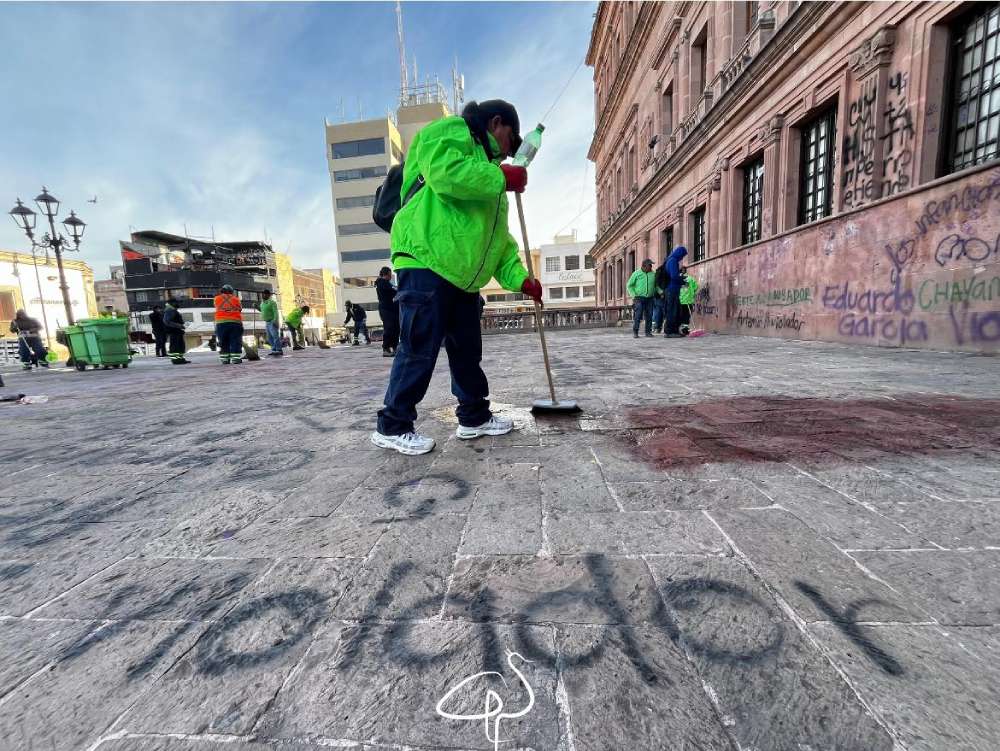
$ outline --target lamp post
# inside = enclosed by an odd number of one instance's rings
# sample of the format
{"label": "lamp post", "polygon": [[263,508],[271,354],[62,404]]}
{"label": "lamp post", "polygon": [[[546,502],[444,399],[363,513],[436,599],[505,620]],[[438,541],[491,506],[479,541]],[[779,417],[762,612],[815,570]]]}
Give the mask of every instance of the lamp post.
{"label": "lamp post", "polygon": [[[42,193],[34,200],[40,211],[48,220],[50,231],[43,234],[42,241],[36,243],[34,233],[36,218],[36,213],[17,199],[16,205],[9,213],[19,228],[23,230],[31,242],[34,250],[36,246],[47,249],[51,248],[55,254],[59,274],[60,286],[68,325],[75,324],[63,264],[62,255],[64,249],[69,250],[69,241],[55,229],[55,222],[60,202],[43,187]],[[72,239],[75,249],[79,250],[80,243],[86,227],[85,223],[75,215],[75,211],[71,211],[69,216],[61,222]],[[43,291],[39,289],[40,297],[44,298]]]}

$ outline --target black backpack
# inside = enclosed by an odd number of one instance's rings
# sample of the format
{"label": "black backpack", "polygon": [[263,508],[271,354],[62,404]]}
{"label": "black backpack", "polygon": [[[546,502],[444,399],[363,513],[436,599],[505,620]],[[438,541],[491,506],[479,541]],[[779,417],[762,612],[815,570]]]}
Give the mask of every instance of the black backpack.
{"label": "black backpack", "polygon": [[372,215],[374,223],[386,232],[390,232],[394,218],[400,209],[409,202],[425,183],[422,175],[418,175],[416,180],[410,188],[405,197],[401,201],[400,196],[403,179],[404,161],[389,168],[383,184],[376,189]]}
{"label": "black backpack", "polygon": [[[388,169],[383,185],[376,189],[372,215],[374,223],[386,232],[390,232],[395,215],[406,205],[425,184],[423,176],[419,175],[405,196],[401,201],[400,196],[403,180],[404,160]],[[465,118],[475,141],[483,147],[489,160],[494,159],[485,130],[476,118],[473,107]]]}

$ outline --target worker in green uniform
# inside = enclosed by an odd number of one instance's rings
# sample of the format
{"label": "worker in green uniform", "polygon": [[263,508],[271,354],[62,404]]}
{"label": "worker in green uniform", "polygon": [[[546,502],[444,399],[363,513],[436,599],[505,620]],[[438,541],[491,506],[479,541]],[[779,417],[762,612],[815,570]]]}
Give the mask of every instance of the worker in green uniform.
{"label": "worker in green uniform", "polygon": [[291,337],[293,350],[300,350],[304,349],[304,337],[302,327],[302,318],[310,312],[310,308],[307,304],[294,309],[285,319],[286,325],[289,329]]}
{"label": "worker in green uniform", "polygon": [[526,168],[500,162],[515,153],[520,143],[518,114],[512,105],[499,99],[480,103],[470,102],[459,116],[446,117],[428,124],[415,135],[406,157],[400,194],[404,197],[419,180],[423,184],[396,214],[391,227],[391,259],[398,281],[400,340],[372,443],[405,454],[424,454],[434,449],[434,438],[415,433],[416,406],[426,394],[442,342],[448,355],[453,394],[458,398],[456,435],[460,440],[507,433],[513,429],[513,421],[491,414],[488,383],[480,365],[482,357],[479,291],[493,277],[506,289],[541,301],[541,284],[530,279],[520,259],[518,246],[508,229],[507,191],[523,191],[528,181]]}
{"label": "worker in green uniform", "polygon": [[279,316],[277,304],[273,297],[271,290],[265,290],[261,293],[263,298],[260,307],[261,318],[265,322],[266,334],[271,350],[268,356],[282,356],[283,352],[280,331]]}

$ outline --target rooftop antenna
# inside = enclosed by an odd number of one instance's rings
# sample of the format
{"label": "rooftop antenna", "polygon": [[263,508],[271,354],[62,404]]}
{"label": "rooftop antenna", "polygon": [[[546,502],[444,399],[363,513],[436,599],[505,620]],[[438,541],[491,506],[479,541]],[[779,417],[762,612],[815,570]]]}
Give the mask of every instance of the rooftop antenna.
{"label": "rooftop antenna", "polygon": [[400,103],[405,104],[404,99],[408,85],[408,73],[406,63],[401,4],[400,0],[396,0],[395,9],[396,14],[397,36],[400,71]]}
{"label": "rooftop antenna", "polygon": [[454,59],[454,63],[452,71],[453,107],[453,112],[457,114],[460,110],[460,106],[464,101],[464,76],[458,73],[457,54]]}

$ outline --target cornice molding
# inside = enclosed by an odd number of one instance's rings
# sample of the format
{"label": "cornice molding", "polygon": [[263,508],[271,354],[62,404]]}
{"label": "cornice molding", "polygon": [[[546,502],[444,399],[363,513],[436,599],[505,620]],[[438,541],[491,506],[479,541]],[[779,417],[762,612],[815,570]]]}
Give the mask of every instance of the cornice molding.
{"label": "cornice molding", "polygon": [[607,130],[624,97],[627,82],[638,63],[641,52],[648,37],[652,34],[655,23],[661,12],[662,3],[641,3],[638,17],[628,40],[625,51],[607,95],[606,102],[600,113],[601,117],[596,125],[594,135],[587,157],[593,161],[595,147]]}

